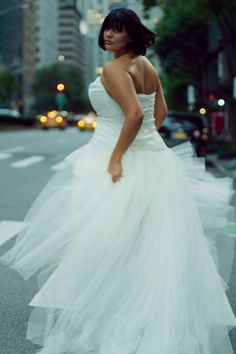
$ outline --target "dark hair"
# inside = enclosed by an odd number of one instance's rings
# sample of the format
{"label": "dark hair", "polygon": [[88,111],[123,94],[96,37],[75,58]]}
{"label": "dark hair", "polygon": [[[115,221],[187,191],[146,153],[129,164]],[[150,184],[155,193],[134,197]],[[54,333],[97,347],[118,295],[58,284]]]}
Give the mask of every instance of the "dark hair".
{"label": "dark hair", "polygon": [[133,50],[135,54],[140,55],[145,55],[148,47],[154,44],[155,40],[156,34],[143,25],[139,17],[133,10],[125,8],[116,8],[111,11],[106,17],[101,27],[98,39],[98,43],[100,47],[104,50],[106,50],[104,44],[104,31],[111,28],[121,32],[125,28],[131,40],[129,48]]}

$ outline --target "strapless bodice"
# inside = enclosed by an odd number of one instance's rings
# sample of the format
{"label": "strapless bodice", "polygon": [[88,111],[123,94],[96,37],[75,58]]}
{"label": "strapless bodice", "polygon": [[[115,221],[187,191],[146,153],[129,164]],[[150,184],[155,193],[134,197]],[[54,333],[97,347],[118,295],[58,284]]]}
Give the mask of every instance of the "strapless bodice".
{"label": "strapless bodice", "polygon": [[[101,81],[100,77],[99,77],[89,86],[89,97],[92,105],[97,114],[97,126],[92,139],[94,141],[98,141],[113,145],[115,144],[119,136],[124,120],[124,114],[121,108],[116,102],[106,91],[104,86]],[[156,130],[154,122],[155,92],[149,95],[143,94],[138,94],[138,97],[142,106],[144,114],[142,125],[138,133],[130,147],[132,149],[152,150],[168,148],[167,147],[162,138]]]}

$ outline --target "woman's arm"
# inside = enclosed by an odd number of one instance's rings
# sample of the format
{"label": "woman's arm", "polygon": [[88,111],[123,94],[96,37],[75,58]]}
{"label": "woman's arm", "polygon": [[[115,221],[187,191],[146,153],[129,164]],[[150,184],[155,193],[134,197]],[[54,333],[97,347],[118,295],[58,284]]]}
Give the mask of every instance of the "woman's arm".
{"label": "woman's arm", "polygon": [[164,95],[161,83],[159,76],[157,76],[157,88],[156,92],[155,109],[155,114],[154,112],[155,120],[155,125],[157,129],[158,131],[163,121],[167,115],[168,114],[168,110]]}
{"label": "woman's arm", "polygon": [[117,142],[111,155],[108,170],[112,177],[113,182],[118,181],[122,174],[121,158],[131,144],[136,136],[141,126],[143,118],[143,110],[137,96],[133,81],[129,73],[116,66],[112,63],[108,63],[104,66],[103,73],[103,81],[108,93],[119,105],[124,113],[124,122]]}

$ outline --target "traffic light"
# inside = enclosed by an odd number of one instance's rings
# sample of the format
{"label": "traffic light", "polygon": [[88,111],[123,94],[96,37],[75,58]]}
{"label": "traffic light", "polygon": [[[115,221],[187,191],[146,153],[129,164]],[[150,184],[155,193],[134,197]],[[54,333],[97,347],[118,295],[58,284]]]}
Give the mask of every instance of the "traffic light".
{"label": "traffic light", "polygon": [[62,83],[58,83],[56,89],[57,87],[57,91],[59,92],[63,92],[65,89],[65,85]]}
{"label": "traffic light", "polygon": [[56,95],[55,99],[58,110],[59,111],[61,111],[63,109],[67,102],[67,98],[64,92],[65,91],[65,87],[64,83],[61,82],[57,84],[56,89]]}
{"label": "traffic light", "polygon": [[213,93],[209,93],[208,97],[209,101],[213,102],[215,99],[216,98],[214,94]]}

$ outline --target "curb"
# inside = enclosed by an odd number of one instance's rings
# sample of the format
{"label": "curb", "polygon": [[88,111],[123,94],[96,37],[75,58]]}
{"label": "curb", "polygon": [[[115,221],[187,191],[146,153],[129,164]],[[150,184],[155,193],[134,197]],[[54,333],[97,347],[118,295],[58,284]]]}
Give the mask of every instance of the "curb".
{"label": "curb", "polygon": [[30,127],[24,126],[19,126],[15,125],[17,126],[0,126],[0,132],[18,131],[25,130],[40,129],[40,126],[28,126]]}

